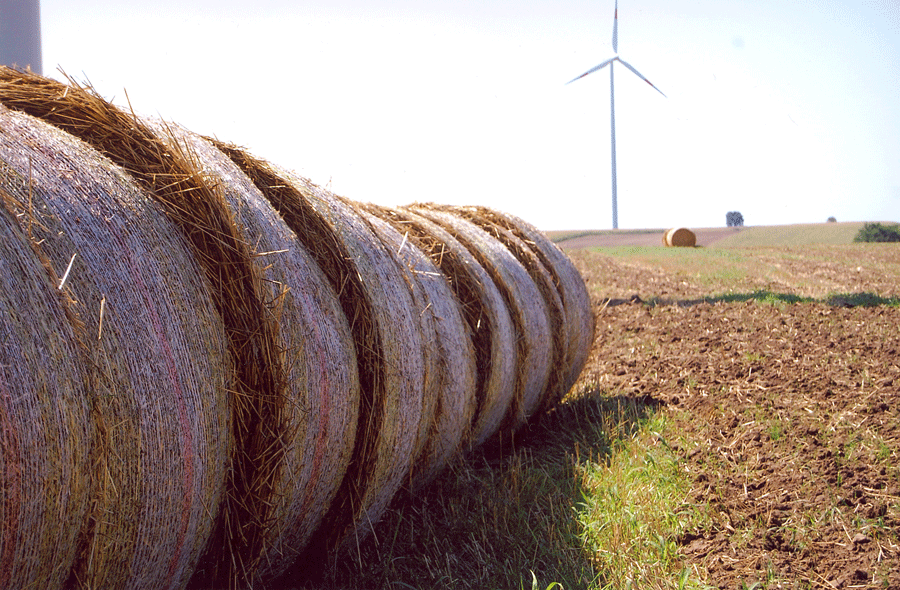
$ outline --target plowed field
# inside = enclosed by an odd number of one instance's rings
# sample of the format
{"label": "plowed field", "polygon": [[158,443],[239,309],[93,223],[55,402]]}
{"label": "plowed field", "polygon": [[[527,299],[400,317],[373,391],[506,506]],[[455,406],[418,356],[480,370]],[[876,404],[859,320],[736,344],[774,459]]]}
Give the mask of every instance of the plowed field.
{"label": "plowed field", "polygon": [[706,524],[678,538],[681,556],[708,584],[725,588],[879,588],[900,589],[900,309],[900,246],[893,244],[755,250],[741,253],[737,272],[707,267],[721,262],[687,250],[682,256],[669,251],[665,258],[616,256],[612,251],[568,251],[589,282],[597,318],[596,343],[584,379],[601,389],[658,400],[681,434],[667,443],[675,449],[693,486],[686,502],[707,511]]}

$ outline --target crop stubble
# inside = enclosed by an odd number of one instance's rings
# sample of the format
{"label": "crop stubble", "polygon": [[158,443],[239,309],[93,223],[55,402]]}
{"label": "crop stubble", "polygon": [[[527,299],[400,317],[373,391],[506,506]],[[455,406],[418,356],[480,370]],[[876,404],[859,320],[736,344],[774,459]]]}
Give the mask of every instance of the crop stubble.
{"label": "crop stubble", "polygon": [[[685,501],[707,512],[706,524],[677,539],[686,564],[715,586],[731,588],[763,581],[771,587],[900,587],[900,467],[900,308],[887,306],[855,307],[840,304],[847,299],[793,303],[732,302],[703,300],[710,288],[694,284],[689,277],[671,275],[590,252],[570,252],[590,284],[598,319],[595,345],[582,381],[598,388],[662,401],[679,436],[669,440],[693,486]],[[853,292],[895,299],[898,281],[883,269],[862,276],[839,248],[830,258],[814,247],[809,258],[793,251],[788,262],[801,284],[779,286],[779,296],[815,291],[808,281],[811,276],[853,285]],[[882,247],[866,254],[864,258],[891,258],[897,254]],[[733,290],[751,292],[760,287],[751,276]],[[777,251],[762,251],[765,260],[783,259]]]}

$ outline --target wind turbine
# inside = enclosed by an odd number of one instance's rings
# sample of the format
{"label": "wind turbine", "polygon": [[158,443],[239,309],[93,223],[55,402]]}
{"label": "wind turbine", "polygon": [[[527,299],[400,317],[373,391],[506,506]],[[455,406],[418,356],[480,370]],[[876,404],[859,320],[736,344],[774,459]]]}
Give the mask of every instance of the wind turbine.
{"label": "wind turbine", "polygon": [[40,0],[0,0],[0,65],[5,65],[23,67],[29,66],[34,73],[42,74],[42,58],[40,16]]}
{"label": "wind turbine", "polygon": [[[618,229],[617,195],[616,160],[615,120],[613,63],[617,61],[630,70],[665,97],[666,95],[641,74],[632,66],[617,56],[603,62],[570,81],[567,85],[609,65],[610,73],[610,94],[611,116],[611,155],[612,177],[612,211],[613,229]],[[615,7],[612,43],[614,53],[618,54],[618,13],[616,0]]]}

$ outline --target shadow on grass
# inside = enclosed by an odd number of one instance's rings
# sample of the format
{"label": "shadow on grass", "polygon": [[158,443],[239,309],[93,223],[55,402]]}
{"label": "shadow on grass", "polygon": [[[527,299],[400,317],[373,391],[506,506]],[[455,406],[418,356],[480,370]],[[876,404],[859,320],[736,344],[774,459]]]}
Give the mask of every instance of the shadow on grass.
{"label": "shadow on grass", "polygon": [[824,301],[830,305],[842,307],[874,307],[879,306],[900,307],[900,298],[895,297],[885,298],[875,294],[862,292],[863,293],[845,293],[829,295]]}
{"label": "shadow on grass", "polygon": [[736,302],[754,302],[777,305],[787,305],[801,303],[822,303],[835,307],[875,307],[879,306],[894,307],[900,307],[900,297],[883,297],[873,293],[864,292],[848,293],[834,293],[822,298],[803,297],[795,294],[787,293],[778,293],[766,290],[757,290],[749,293],[730,293],[687,300],[669,300],[655,297],[643,302],[638,296],[633,296],[629,299],[610,299],[606,305],[613,306],[628,303],[645,303],[651,306],[675,305],[686,307],[703,303],[709,303],[713,304],[719,302],[731,303]]}
{"label": "shadow on grass", "polygon": [[579,455],[586,453],[598,460],[608,458],[616,441],[628,439],[658,410],[663,403],[649,396],[634,397],[621,395],[609,396],[592,389],[558,406],[550,413],[521,432],[519,447],[533,452],[554,455],[562,454]]}
{"label": "shadow on grass", "polygon": [[576,462],[587,459],[607,463],[622,441],[629,439],[660,405],[652,398],[608,397],[594,390],[563,404],[517,437],[512,449],[478,449],[452,465],[430,485],[420,490],[401,492],[376,528],[375,535],[351,554],[337,558],[323,578],[316,581],[315,588],[386,588],[446,589],[475,588],[532,589],[532,572],[542,589],[557,581],[567,588],[587,588],[596,584],[598,573],[582,546],[575,510],[582,497],[581,483],[576,474]]}

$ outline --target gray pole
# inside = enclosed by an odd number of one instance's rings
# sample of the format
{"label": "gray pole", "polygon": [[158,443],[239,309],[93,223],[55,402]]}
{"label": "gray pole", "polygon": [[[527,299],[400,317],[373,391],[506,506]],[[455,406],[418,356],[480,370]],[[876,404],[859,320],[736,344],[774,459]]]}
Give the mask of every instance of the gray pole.
{"label": "gray pole", "polygon": [[614,79],[613,75],[614,67],[614,63],[610,63],[611,111],[611,144],[612,200],[612,217],[613,229],[618,229],[617,196],[616,154],[615,125],[614,88]]}
{"label": "gray pole", "polygon": [[21,68],[30,67],[32,71],[38,74],[42,74],[42,57],[40,15],[40,0],[0,0],[0,65],[15,66]]}

